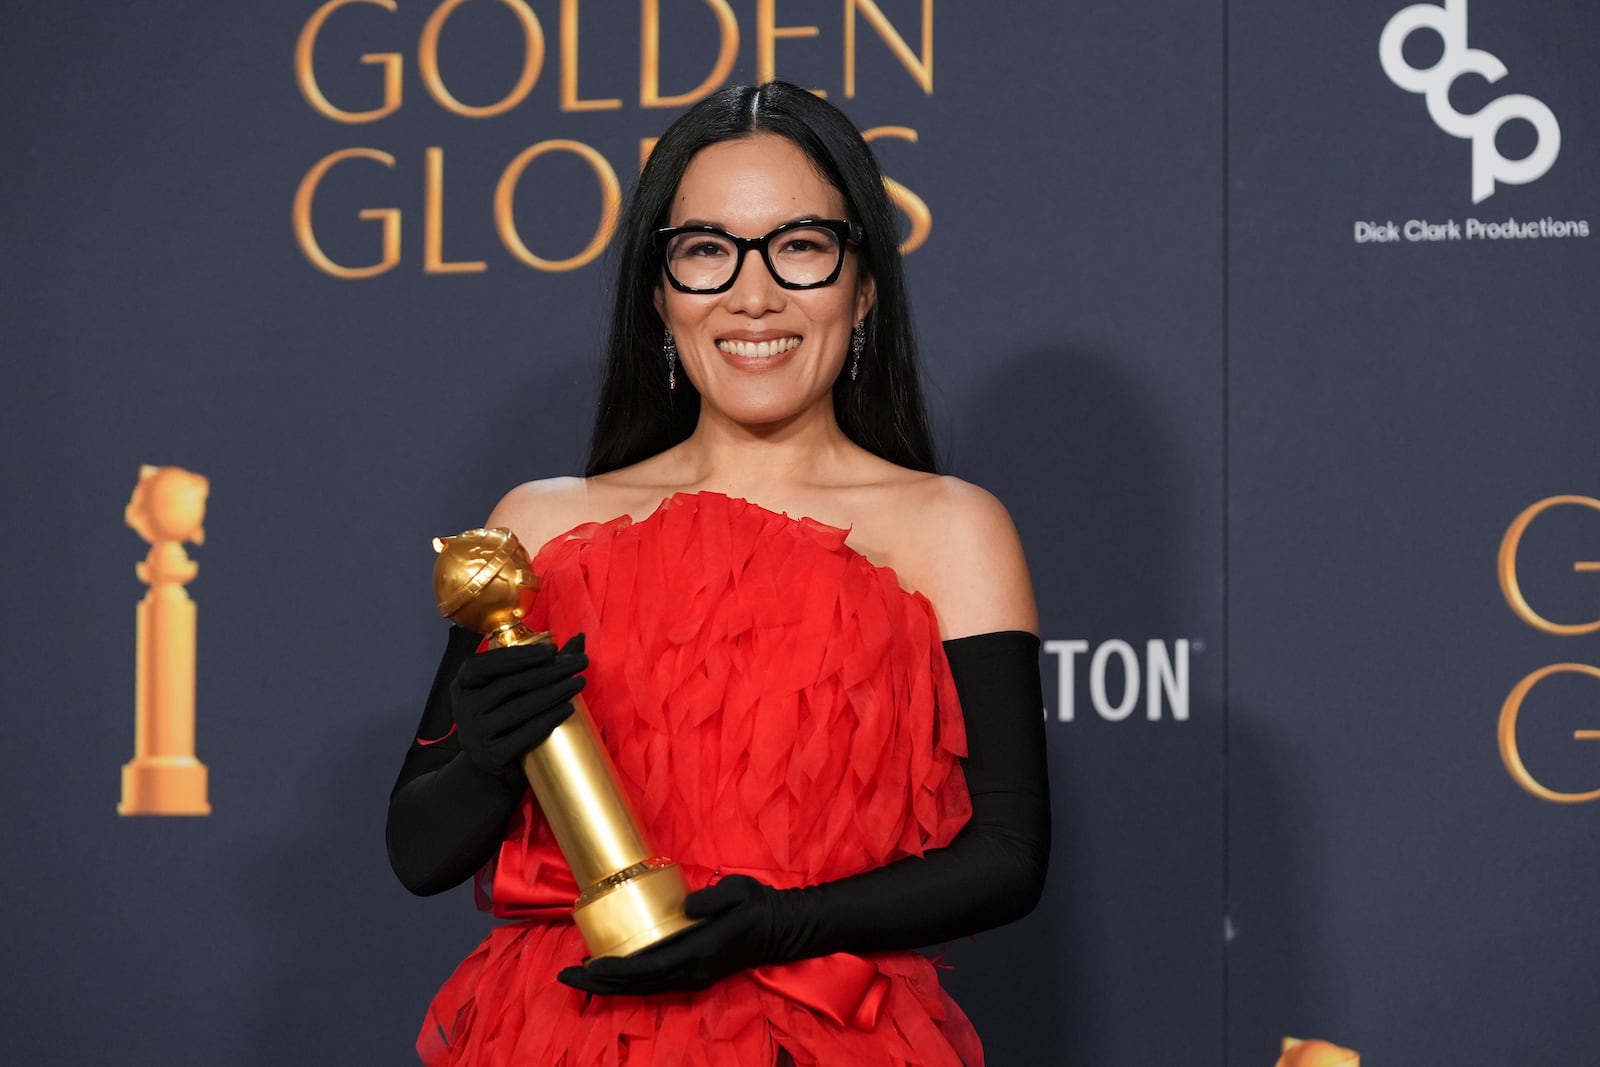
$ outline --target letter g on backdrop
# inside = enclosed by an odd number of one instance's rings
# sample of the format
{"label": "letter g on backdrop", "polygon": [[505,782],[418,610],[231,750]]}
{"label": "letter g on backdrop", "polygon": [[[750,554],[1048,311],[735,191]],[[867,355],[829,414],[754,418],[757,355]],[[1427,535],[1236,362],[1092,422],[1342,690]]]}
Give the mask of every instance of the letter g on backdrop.
{"label": "letter g on backdrop", "polygon": [[[1443,4],[1414,4],[1399,11],[1387,22],[1379,41],[1379,55],[1384,72],[1394,84],[1410,92],[1424,94],[1430,116],[1441,131],[1473,141],[1472,203],[1477,204],[1494,194],[1496,183],[1527,184],[1549,172],[1560,151],[1560,126],[1552,111],[1541,100],[1520,93],[1501,96],[1474,113],[1465,116],[1452,106],[1448,97],[1452,86],[1464,74],[1476,74],[1492,85],[1509,72],[1495,54],[1467,47],[1467,0],[1443,0]],[[1496,147],[1496,136],[1504,123],[1516,119],[1527,121],[1534,126],[1538,138],[1532,153],[1520,160],[1508,160]],[[1407,39],[1418,29],[1434,30],[1443,40],[1443,55],[1433,67],[1414,68],[1402,54]]]}

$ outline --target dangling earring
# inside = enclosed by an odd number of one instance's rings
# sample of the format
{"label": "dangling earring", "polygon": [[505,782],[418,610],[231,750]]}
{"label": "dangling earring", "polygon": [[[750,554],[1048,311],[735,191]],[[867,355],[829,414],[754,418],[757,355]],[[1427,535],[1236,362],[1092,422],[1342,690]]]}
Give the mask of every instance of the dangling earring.
{"label": "dangling earring", "polygon": [[851,343],[852,361],[850,373],[851,380],[854,381],[858,378],[862,353],[865,345],[864,320],[857,323],[852,332]]}
{"label": "dangling earring", "polygon": [[676,383],[675,376],[675,366],[677,359],[677,351],[671,330],[667,330],[664,337],[663,349],[669,368],[668,381],[669,391],[675,390]]}

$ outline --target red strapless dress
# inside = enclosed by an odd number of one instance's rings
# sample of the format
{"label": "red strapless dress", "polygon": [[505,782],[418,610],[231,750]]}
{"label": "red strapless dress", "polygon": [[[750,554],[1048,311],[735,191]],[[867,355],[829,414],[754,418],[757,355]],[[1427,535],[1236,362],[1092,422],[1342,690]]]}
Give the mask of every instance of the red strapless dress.
{"label": "red strapless dress", "polygon": [[[585,631],[591,663],[585,696],[654,847],[681,863],[693,889],[727,873],[748,873],[776,887],[796,887],[841,878],[947,844],[971,814],[958,757],[966,754],[962,720],[931,604],[844,544],[848,532],[711,493],[675,495],[637,524],[626,517],[580,527],[544,545],[534,563],[544,582],[530,623],[562,640]],[[427,1067],[749,1067],[774,1064],[781,1048],[801,1067],[980,1067],[982,1049],[966,1017],[938,984],[934,963],[916,952],[832,956],[740,973],[696,994],[592,998],[556,981],[556,973],[587,954],[569,911],[578,889],[529,793],[513,818],[497,859],[479,875],[479,904],[505,920],[454,972],[431,1004],[417,1047]]]}

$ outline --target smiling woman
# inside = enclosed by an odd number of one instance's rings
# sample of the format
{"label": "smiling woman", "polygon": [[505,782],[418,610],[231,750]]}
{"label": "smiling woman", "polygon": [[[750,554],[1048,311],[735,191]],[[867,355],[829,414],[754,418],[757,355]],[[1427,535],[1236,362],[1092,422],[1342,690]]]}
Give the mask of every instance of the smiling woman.
{"label": "smiling woman", "polygon": [[[726,89],[691,109],[663,135],[625,209],[606,373],[586,477],[533,481],[511,491],[489,517],[531,547],[544,584],[528,621],[562,646],[475,653],[477,635],[455,630],[390,802],[389,847],[396,873],[416,893],[438,892],[479,872],[502,924],[457,969],[432,1003],[418,1049],[434,1065],[765,1064],[972,1067],[983,1062],[979,1040],[918,948],[1012,921],[1031,910],[1041,890],[1050,842],[1034,603],[1022,552],[1005,508],[981,489],[936,473],[893,223],[881,173],[861,137],[836,108],[789,84]],[[630,956],[589,960],[571,917],[574,881],[520,772],[520,757],[569,715],[580,687],[650,837],[685,870],[696,927]]]}

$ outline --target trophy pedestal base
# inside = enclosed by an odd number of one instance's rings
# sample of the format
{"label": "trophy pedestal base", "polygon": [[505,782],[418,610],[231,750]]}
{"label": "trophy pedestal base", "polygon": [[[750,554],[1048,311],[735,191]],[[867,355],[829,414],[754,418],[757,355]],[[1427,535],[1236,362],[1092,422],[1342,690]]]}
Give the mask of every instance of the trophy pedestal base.
{"label": "trophy pedestal base", "polygon": [[574,908],[573,917],[589,949],[591,958],[625,956],[654,944],[697,923],[683,914],[683,903],[688,891],[681,869],[673,863],[651,868],[606,890],[592,899],[580,901]]}
{"label": "trophy pedestal base", "polygon": [[164,757],[138,757],[122,767],[122,799],[118,806],[119,815],[209,815],[212,809],[208,801],[208,768],[192,756]]}

